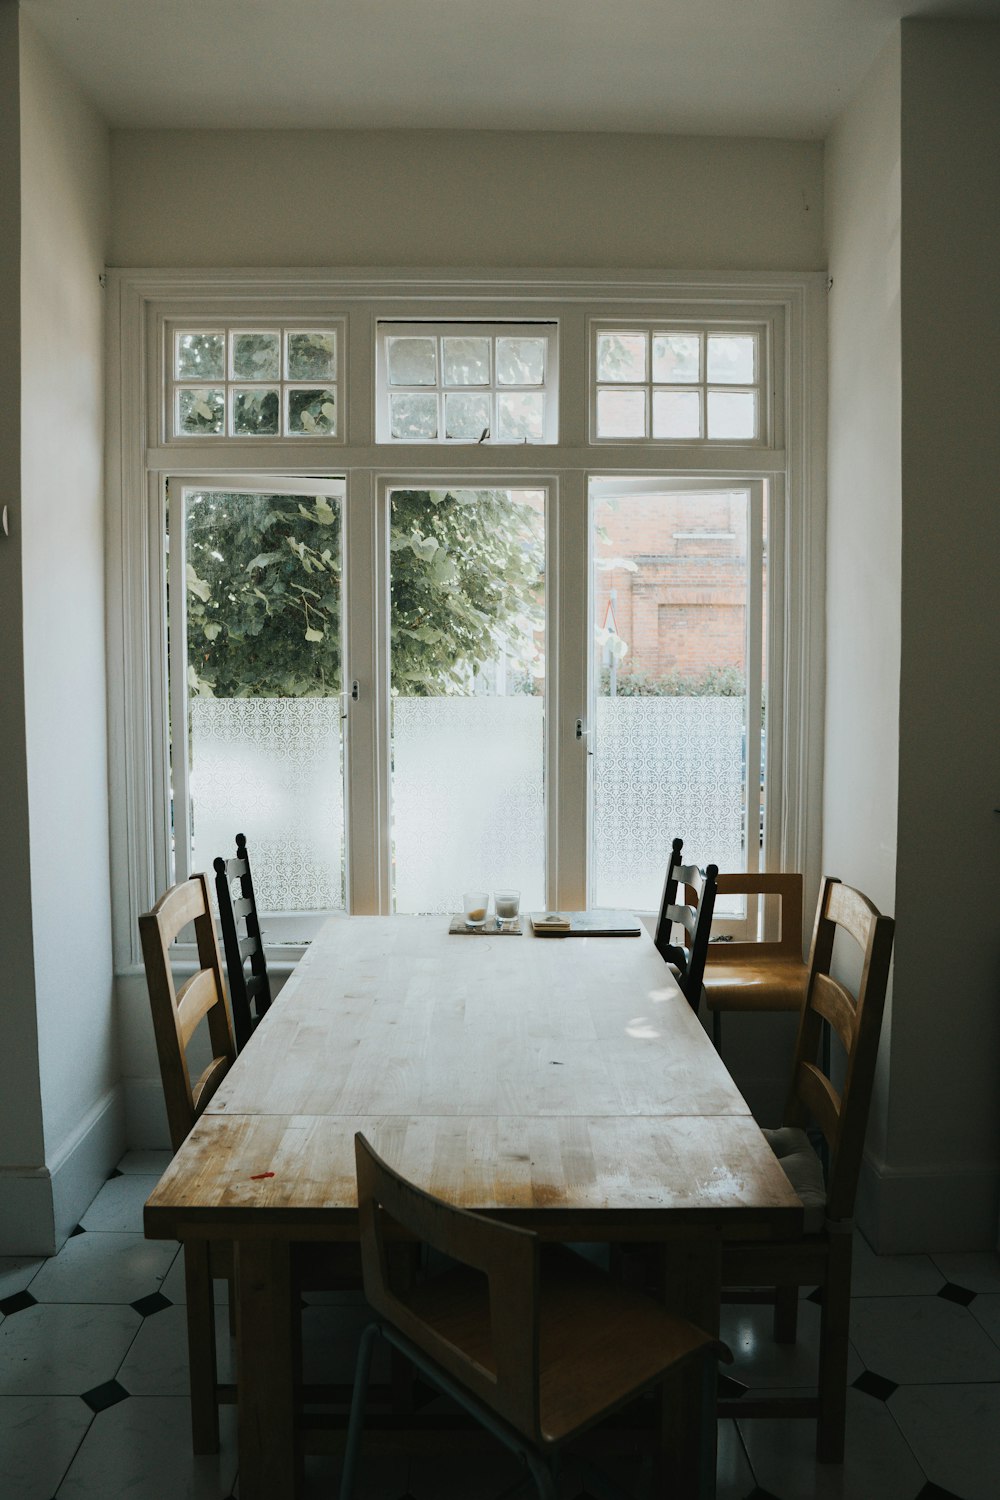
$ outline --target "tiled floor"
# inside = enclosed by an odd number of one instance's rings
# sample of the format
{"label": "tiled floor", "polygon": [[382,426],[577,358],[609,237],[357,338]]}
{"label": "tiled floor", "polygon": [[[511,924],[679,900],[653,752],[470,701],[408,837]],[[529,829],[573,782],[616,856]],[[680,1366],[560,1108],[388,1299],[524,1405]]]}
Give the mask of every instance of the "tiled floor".
{"label": "tiled floor", "polygon": [[[104,1188],[58,1256],[48,1260],[0,1259],[0,1495],[9,1500],[216,1500],[239,1494],[233,1412],[224,1410],[222,1452],[208,1459],[191,1457],[182,1277],[177,1247],[142,1239],[141,1207],[168,1158],[166,1153],[132,1153]],[[1000,1258],[989,1254],[876,1257],[859,1236],[856,1244],[846,1464],[818,1467],[813,1460],[811,1422],[727,1421],[720,1426],[719,1500],[995,1500],[1000,1493]],[[466,1460],[365,1461],[359,1479],[357,1500],[492,1500],[510,1485],[517,1472],[502,1453],[478,1470]],[[778,1347],[770,1340],[767,1308],[745,1306],[724,1308],[724,1335],[737,1357],[730,1373],[750,1387],[790,1390],[809,1383],[815,1355],[819,1309],[805,1298],[797,1347]],[[305,1337],[309,1379],[349,1379],[364,1308],[346,1294],[307,1310]],[[309,1496],[337,1496],[337,1461],[309,1460]],[[561,1484],[566,1500],[589,1494],[577,1469],[568,1464]],[[228,1320],[223,1305],[218,1308],[220,1347],[228,1353]]]}

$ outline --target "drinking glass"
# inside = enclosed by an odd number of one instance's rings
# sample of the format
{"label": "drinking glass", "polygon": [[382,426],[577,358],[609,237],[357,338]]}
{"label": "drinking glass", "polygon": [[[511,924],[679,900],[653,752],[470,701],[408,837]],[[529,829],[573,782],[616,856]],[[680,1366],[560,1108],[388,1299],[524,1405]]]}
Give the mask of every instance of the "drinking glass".
{"label": "drinking glass", "polygon": [[463,912],[466,925],[472,928],[482,928],[485,924],[489,902],[489,896],[487,892],[480,891],[463,894]]}
{"label": "drinking glass", "polygon": [[501,929],[516,923],[519,912],[519,903],[520,893],[516,890],[505,889],[494,891],[494,908],[497,927]]}

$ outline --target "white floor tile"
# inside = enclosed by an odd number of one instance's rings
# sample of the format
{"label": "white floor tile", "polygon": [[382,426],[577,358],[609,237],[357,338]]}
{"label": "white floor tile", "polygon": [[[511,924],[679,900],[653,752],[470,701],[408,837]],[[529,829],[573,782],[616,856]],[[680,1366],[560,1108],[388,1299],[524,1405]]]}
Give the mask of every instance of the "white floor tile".
{"label": "white floor tile", "polygon": [[867,1368],[899,1384],[983,1381],[1000,1381],[1000,1350],[966,1308],[936,1296],[916,1297],[858,1298],[852,1305],[851,1339]]}
{"label": "white floor tile", "polygon": [[996,1252],[968,1252],[964,1253],[935,1253],[932,1258],[946,1280],[978,1293],[1000,1293],[1000,1255]]}
{"label": "white floor tile", "polygon": [[[177,1252],[160,1290],[173,1303],[182,1305],[186,1304],[186,1288],[184,1268],[184,1259],[182,1251],[178,1248]],[[228,1282],[224,1279],[214,1279],[214,1302],[224,1305],[228,1303]]]}
{"label": "white floor tile", "polygon": [[851,1389],[847,1394],[847,1423],[844,1465],[818,1464],[815,1458],[816,1426],[811,1420],[746,1419],[738,1423],[746,1444],[757,1485],[783,1500],[915,1500],[924,1484],[924,1475],[884,1403]]}
{"label": "white floor tile", "polygon": [[82,1227],[89,1231],[101,1231],[143,1233],[142,1215],[145,1202],[156,1186],[158,1177],[150,1175],[124,1175],[107,1181],[81,1220]]}
{"label": "white floor tile", "polygon": [[903,1387],[889,1399],[889,1408],[930,1481],[965,1500],[995,1500],[1000,1488],[1000,1389],[997,1385],[951,1384]]}
{"label": "white floor tile", "polygon": [[969,1312],[999,1347],[1000,1345],[1000,1294],[991,1295],[979,1294],[969,1306]]}
{"label": "white floor tile", "polygon": [[8,1317],[0,1327],[0,1395],[78,1395],[113,1378],[141,1324],[140,1316],[129,1306],[66,1304],[36,1304]]}
{"label": "white floor tile", "polygon": [[190,1403],[185,1397],[132,1397],[97,1415],[57,1494],[59,1500],[165,1500],[218,1500],[231,1494],[236,1472],[236,1432],[234,1408],[220,1409],[221,1453],[197,1458],[191,1452]]}
{"label": "white floor tile", "polygon": [[168,1150],[129,1151],[118,1164],[118,1170],[124,1174],[131,1175],[136,1174],[162,1176],[172,1159],[172,1153]]}
{"label": "white floor tile", "polygon": [[0,1473],[4,1486],[3,1493],[18,1500],[51,1500],[74,1456],[92,1420],[92,1411],[77,1397],[45,1396],[2,1396],[0,1400]]}
{"label": "white floor tile", "polygon": [[[189,1392],[189,1372],[186,1307],[178,1306],[165,1309],[145,1318],[115,1378],[134,1396],[184,1396]],[[226,1308],[216,1308],[217,1368],[220,1380],[228,1382],[235,1378]]]}
{"label": "white floor tile", "polygon": [[[734,1357],[733,1364],[722,1367],[722,1373],[756,1388],[795,1387],[815,1387],[818,1376],[820,1309],[816,1304],[800,1299],[797,1342],[793,1345],[776,1344],[773,1337],[773,1309],[765,1304],[731,1304],[722,1307],[720,1337],[729,1345]],[[853,1380],[864,1367],[852,1349],[849,1360],[848,1381]]]}
{"label": "white floor tile", "polygon": [[38,1271],[45,1263],[44,1257],[6,1257],[0,1257],[0,1300],[16,1294],[26,1289]]}
{"label": "white floor tile", "polygon": [[946,1279],[930,1257],[925,1255],[882,1256],[875,1253],[861,1234],[855,1233],[853,1245],[852,1280],[852,1296],[936,1295]]}
{"label": "white floor tile", "polygon": [[32,1295],[43,1302],[88,1302],[127,1303],[158,1291],[176,1253],[176,1246],[169,1242],[145,1240],[142,1235],[108,1232],[88,1232],[70,1237],[57,1256],[46,1262],[32,1282]]}

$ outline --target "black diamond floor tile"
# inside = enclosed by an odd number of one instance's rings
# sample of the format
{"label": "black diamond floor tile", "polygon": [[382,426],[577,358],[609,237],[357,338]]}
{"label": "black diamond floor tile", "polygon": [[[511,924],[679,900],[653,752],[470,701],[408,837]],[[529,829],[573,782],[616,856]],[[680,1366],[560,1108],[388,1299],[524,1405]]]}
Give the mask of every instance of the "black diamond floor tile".
{"label": "black diamond floor tile", "polygon": [[137,1299],[130,1304],[134,1310],[144,1317],[152,1315],[173,1305],[173,1303],[160,1292],[155,1292],[141,1298]]}
{"label": "black diamond floor tile", "polygon": [[109,1181],[122,1176],[123,1174],[120,1169],[116,1168],[109,1173],[107,1180]]}
{"label": "black diamond floor tile", "polygon": [[948,1282],[938,1290],[937,1295],[942,1298],[963,1306],[967,1306],[976,1298],[976,1293],[959,1285]]}
{"label": "black diamond floor tile", "polygon": [[729,1399],[737,1399],[743,1396],[749,1388],[747,1384],[729,1375],[721,1374],[717,1381],[717,1396]]}
{"label": "black diamond floor tile", "polygon": [[5,1316],[9,1316],[37,1304],[37,1300],[29,1291],[25,1290],[0,1300],[0,1312]]}
{"label": "black diamond floor tile", "polygon": [[853,1381],[853,1388],[882,1401],[887,1401],[898,1387],[896,1383],[884,1377],[873,1371],[865,1371]]}
{"label": "black diamond floor tile", "polygon": [[745,1500],[780,1500],[780,1498],[771,1492],[759,1487],[755,1487],[745,1498]]}
{"label": "black diamond floor tile", "polygon": [[81,1394],[81,1398],[96,1414],[108,1409],[129,1397],[129,1392],[116,1380],[112,1379]]}
{"label": "black diamond floor tile", "polygon": [[69,1237],[74,1237],[78,1235],[83,1234],[86,1232],[84,1228],[81,1224],[77,1224],[70,1233]]}
{"label": "black diamond floor tile", "polygon": [[963,1500],[960,1496],[937,1485],[932,1482],[928,1481],[915,1498],[915,1500]]}

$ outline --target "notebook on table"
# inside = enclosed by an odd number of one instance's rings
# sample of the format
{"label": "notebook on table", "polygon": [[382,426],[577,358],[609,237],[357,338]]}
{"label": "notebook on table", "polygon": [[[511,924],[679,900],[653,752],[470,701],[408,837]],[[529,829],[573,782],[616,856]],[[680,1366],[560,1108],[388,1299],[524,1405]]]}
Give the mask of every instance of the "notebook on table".
{"label": "notebook on table", "polygon": [[530,915],[532,931],[535,936],[554,937],[590,936],[595,937],[630,937],[639,936],[642,930],[640,922],[633,913],[618,909],[596,908],[589,911],[553,912],[537,912]]}

